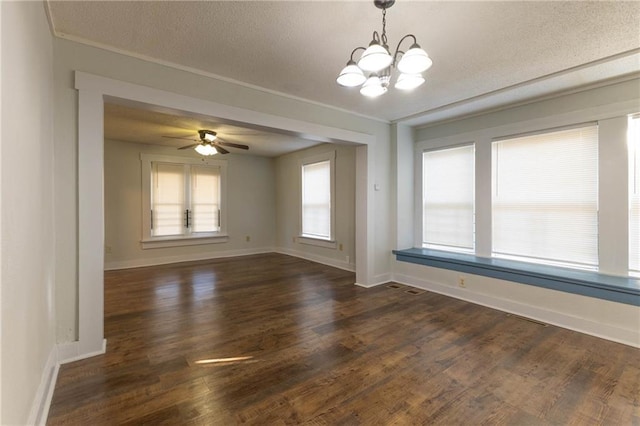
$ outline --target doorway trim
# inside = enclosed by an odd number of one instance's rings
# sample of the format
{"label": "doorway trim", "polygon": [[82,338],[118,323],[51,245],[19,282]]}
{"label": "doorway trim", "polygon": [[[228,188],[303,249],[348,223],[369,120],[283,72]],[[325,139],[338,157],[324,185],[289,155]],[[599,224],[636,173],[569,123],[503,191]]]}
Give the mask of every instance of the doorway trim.
{"label": "doorway trim", "polygon": [[78,91],[78,330],[77,359],[104,353],[106,349],[104,334],[104,156],[104,101],[112,98],[125,105],[145,104],[159,110],[176,110],[240,122],[295,134],[310,139],[327,142],[342,142],[358,144],[356,152],[356,278],[358,284],[367,286],[373,278],[373,252],[368,243],[374,241],[372,213],[372,190],[373,156],[368,153],[369,146],[375,144],[375,136],[367,134],[264,113],[222,104],[86,73],[75,70],[75,87]]}

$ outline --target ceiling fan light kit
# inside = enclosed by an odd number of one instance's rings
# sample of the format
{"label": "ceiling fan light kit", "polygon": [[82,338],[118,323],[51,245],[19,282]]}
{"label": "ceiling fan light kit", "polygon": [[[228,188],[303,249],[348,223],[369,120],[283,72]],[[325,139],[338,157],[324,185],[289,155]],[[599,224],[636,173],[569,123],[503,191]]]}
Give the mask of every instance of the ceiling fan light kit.
{"label": "ceiling fan light kit", "polygon": [[[393,68],[397,68],[400,73],[395,84],[395,88],[406,91],[410,91],[423,84],[425,80],[422,73],[431,67],[432,61],[428,55],[418,44],[416,38],[412,33],[401,38],[393,55],[392,56],[387,45],[386,26],[386,10],[394,4],[396,0],[374,0],[374,5],[382,10],[382,22],[383,26],[381,35],[374,31],[372,40],[367,48],[358,47],[353,50],[349,60],[338,76],[337,83],[344,87],[356,87],[361,85],[360,94],[369,97],[377,97],[387,92],[391,77]],[[413,38],[413,43],[406,52],[400,50],[401,45],[407,38]],[[363,51],[359,61],[355,62],[353,56],[359,50]]]}
{"label": "ceiling fan light kit", "polygon": [[[223,147],[231,147],[246,150],[250,148],[246,145],[227,142],[218,137],[216,132],[211,130],[201,129],[203,130],[198,130],[199,140],[190,139],[197,143],[180,147],[179,150],[194,148],[197,153],[204,156],[210,156],[218,154],[227,154],[230,152]],[[163,137],[182,139],[188,139],[181,137],[165,136]]]}
{"label": "ceiling fan light kit", "polygon": [[194,148],[196,152],[197,152],[202,155],[207,156],[211,156],[217,154],[218,152],[212,145],[208,144],[199,144]]}

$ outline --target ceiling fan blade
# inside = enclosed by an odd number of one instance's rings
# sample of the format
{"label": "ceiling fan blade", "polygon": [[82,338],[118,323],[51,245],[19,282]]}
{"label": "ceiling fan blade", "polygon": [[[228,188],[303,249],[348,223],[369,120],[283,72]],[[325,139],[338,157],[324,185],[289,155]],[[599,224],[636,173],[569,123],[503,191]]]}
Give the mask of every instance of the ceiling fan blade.
{"label": "ceiling fan blade", "polygon": [[223,148],[223,147],[216,143],[213,144],[216,150],[221,154],[228,154],[229,152],[229,151]]}
{"label": "ceiling fan blade", "polygon": [[164,135],[161,137],[166,138],[176,139],[189,140],[195,141],[197,142],[199,140],[192,138],[194,137],[184,137],[168,136]]}
{"label": "ceiling fan blade", "polygon": [[247,150],[250,148],[247,145],[231,143],[232,142],[227,142],[218,138],[216,141],[218,144],[231,147]]}
{"label": "ceiling fan blade", "polygon": [[192,148],[198,145],[200,145],[200,143],[194,143],[196,144],[192,144],[178,148],[180,150]]}

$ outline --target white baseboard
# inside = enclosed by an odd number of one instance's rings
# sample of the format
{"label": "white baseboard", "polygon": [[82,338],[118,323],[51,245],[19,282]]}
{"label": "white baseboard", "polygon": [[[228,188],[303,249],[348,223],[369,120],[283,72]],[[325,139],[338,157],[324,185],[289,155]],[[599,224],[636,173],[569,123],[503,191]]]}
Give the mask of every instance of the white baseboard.
{"label": "white baseboard", "polygon": [[355,285],[360,287],[367,288],[371,288],[381,284],[382,283],[365,284],[356,282]]}
{"label": "white baseboard", "polygon": [[41,379],[32,404],[27,422],[28,425],[45,425],[47,420],[60,366],[62,364],[87,358],[97,355],[105,353],[106,349],[106,339],[103,339],[103,349],[94,353],[79,354],[79,342],[71,342],[54,345],[51,350],[41,376]]}
{"label": "white baseboard", "polygon": [[94,356],[100,355],[106,352],[107,339],[103,339],[102,349],[97,351],[86,353],[80,353],[80,345],[78,341],[62,343],[58,344],[58,364],[64,364],[88,358]]}
{"label": "white baseboard", "polygon": [[326,257],[307,253],[302,251],[294,250],[286,248],[275,248],[270,251],[273,252],[288,255],[300,258],[333,267],[351,272],[355,272],[355,264]]}
{"label": "white baseboard", "polygon": [[366,288],[371,288],[380,285],[385,284],[392,280],[390,274],[382,274],[373,277],[372,283],[360,283],[356,282],[355,285]]}
{"label": "white baseboard", "polygon": [[206,260],[212,259],[260,254],[274,252],[273,248],[269,247],[267,248],[243,249],[201,253],[161,257],[153,258],[135,259],[120,261],[105,262],[104,267],[104,271],[113,270],[126,269],[152,266],[184,262]]}
{"label": "white baseboard", "polygon": [[445,295],[502,311],[525,317],[574,331],[635,347],[640,347],[640,335],[638,330],[625,329],[556,311],[552,311],[535,306],[523,304],[515,301],[503,299],[488,295],[476,293],[462,288],[452,287],[407,275],[401,274],[394,274],[393,281],[406,285]]}
{"label": "white baseboard", "polygon": [[36,392],[30,411],[27,424],[32,425],[45,425],[47,419],[52,398],[57,378],[59,368],[57,348],[54,344],[51,350],[41,376],[41,380]]}

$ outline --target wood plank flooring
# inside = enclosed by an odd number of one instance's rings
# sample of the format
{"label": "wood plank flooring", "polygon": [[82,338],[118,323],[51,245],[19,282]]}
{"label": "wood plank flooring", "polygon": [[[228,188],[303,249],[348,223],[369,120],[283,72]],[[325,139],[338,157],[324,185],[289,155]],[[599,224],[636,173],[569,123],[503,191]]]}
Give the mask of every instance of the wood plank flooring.
{"label": "wood plank flooring", "polygon": [[287,256],[270,254],[107,272],[105,276],[105,334],[108,340],[107,354],[61,366],[48,419],[48,425],[178,424],[211,425],[255,424],[262,425],[420,425],[495,424],[518,425],[623,425],[640,424],[640,350],[551,326],[543,326],[504,313],[429,292],[407,293],[408,286],[357,288],[352,273]]}

